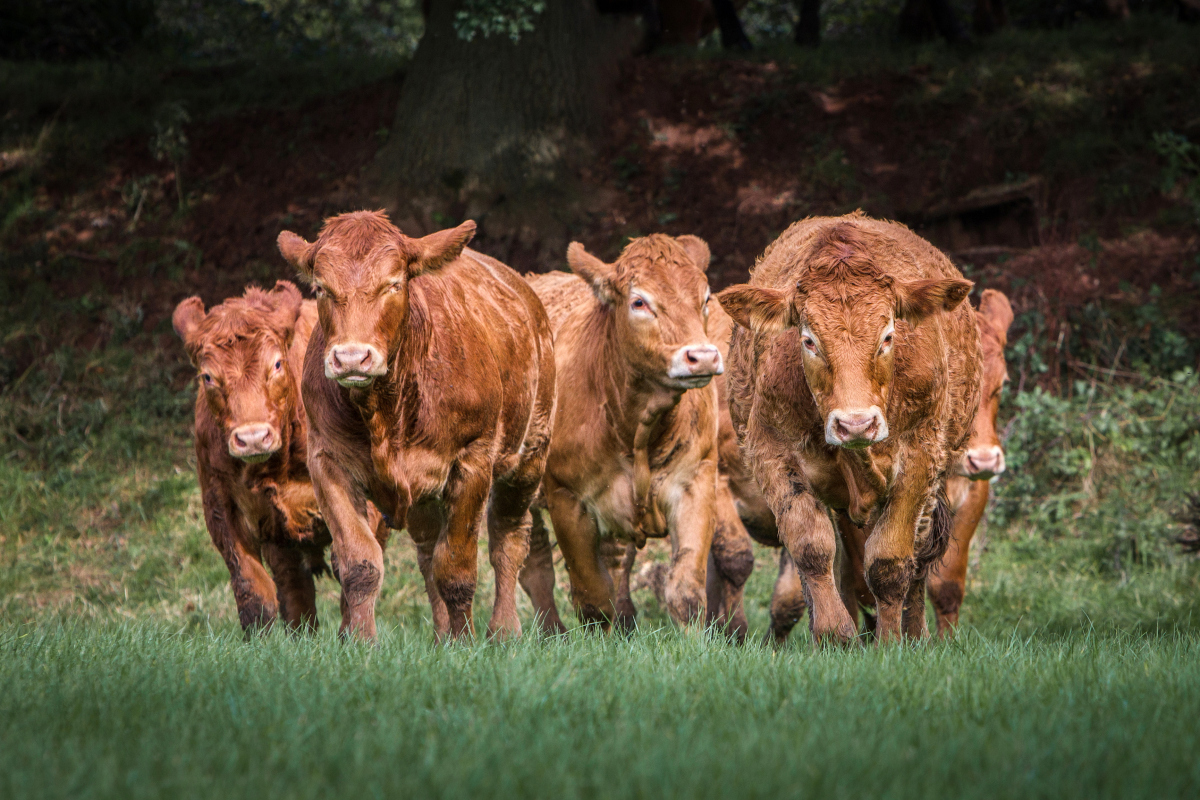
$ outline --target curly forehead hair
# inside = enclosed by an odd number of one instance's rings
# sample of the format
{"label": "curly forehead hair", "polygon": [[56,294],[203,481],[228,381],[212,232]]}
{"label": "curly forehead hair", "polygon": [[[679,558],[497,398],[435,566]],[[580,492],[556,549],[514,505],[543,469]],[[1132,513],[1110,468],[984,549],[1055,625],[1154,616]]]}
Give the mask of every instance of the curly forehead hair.
{"label": "curly forehead hair", "polygon": [[273,314],[277,309],[278,298],[273,296],[267,291],[253,285],[246,289],[242,297],[230,298],[212,308],[200,323],[197,334],[207,345],[219,347],[238,341],[259,338],[278,333],[272,324],[274,320]]}

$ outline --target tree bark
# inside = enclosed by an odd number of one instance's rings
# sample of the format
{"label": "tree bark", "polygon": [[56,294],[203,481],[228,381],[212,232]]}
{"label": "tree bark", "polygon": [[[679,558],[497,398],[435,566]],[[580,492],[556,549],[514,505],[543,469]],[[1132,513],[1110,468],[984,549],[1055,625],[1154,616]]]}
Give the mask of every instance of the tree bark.
{"label": "tree bark", "polygon": [[794,40],[798,45],[814,47],[819,46],[821,35],[820,10],[820,0],[798,0],[799,14],[794,30]]}
{"label": "tree bark", "polygon": [[952,8],[947,0],[906,0],[899,17],[899,33],[904,38],[917,41],[929,39],[936,35],[940,35],[952,44],[966,41],[966,34]]}
{"label": "tree bark", "polygon": [[477,36],[470,42],[461,39],[453,27],[462,0],[430,0],[425,32],[403,84],[390,137],[376,157],[372,186],[384,201],[397,207],[435,208],[449,204],[487,203],[563,181],[601,122],[604,91],[615,76],[617,63],[636,43],[636,29],[628,18],[601,17],[593,0],[551,0],[534,20],[535,30],[524,34],[515,43],[506,36]]}
{"label": "tree bark", "polygon": [[993,34],[1007,25],[1007,15],[1003,0],[975,0],[973,23],[974,34],[982,36]]}

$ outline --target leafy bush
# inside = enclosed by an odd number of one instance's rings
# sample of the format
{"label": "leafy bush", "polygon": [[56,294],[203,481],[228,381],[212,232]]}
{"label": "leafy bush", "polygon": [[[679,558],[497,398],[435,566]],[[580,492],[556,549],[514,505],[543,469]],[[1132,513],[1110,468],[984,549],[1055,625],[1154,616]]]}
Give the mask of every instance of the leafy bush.
{"label": "leafy bush", "polygon": [[1009,530],[1009,534],[1034,533],[1043,538],[1073,537],[1094,543],[1094,558],[1119,573],[1132,564],[1162,564],[1177,559],[1174,517],[1200,479],[1200,381],[1193,370],[1182,370],[1170,377],[1150,379],[1142,385],[1115,386],[1095,381],[1078,381],[1070,398],[1063,399],[1039,388],[1015,395],[1010,404],[1014,413],[1006,446],[1009,470],[997,485],[993,522]]}

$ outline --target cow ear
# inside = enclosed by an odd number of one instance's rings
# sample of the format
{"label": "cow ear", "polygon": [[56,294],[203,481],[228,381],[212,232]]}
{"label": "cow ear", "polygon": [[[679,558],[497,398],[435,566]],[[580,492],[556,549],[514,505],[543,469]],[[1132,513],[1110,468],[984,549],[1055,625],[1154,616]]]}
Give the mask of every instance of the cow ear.
{"label": "cow ear", "polygon": [[897,288],[897,302],[896,315],[914,325],[918,324],[929,316],[939,311],[952,311],[960,305],[972,290],[973,283],[963,279],[945,278],[913,281],[899,284]]}
{"label": "cow ear", "polygon": [[174,330],[183,341],[191,361],[195,366],[195,357],[194,336],[200,324],[206,316],[203,303],[200,297],[194,296],[181,301],[174,310],[172,317],[172,322]]}
{"label": "cow ear", "polygon": [[614,265],[607,264],[588,252],[580,242],[572,242],[567,249],[567,261],[573,272],[588,283],[599,300],[608,305],[615,305],[622,295],[616,281],[616,270]]}
{"label": "cow ear", "polygon": [[706,273],[710,262],[711,256],[710,248],[704,240],[696,236],[690,235],[683,235],[675,238],[676,240],[687,252],[700,271]]}
{"label": "cow ear", "polygon": [[280,252],[287,261],[298,270],[299,274],[308,279],[312,278],[314,246],[296,234],[289,231],[282,231],[277,238],[277,245]]}
{"label": "cow ear", "polygon": [[283,334],[286,343],[290,346],[303,300],[300,290],[290,281],[278,280],[269,294],[274,304],[275,309],[272,315],[272,327]]}
{"label": "cow ear", "polygon": [[998,290],[989,289],[982,292],[978,315],[984,319],[1006,340],[1007,332],[1014,318],[1014,313],[1007,296]]}
{"label": "cow ear", "polygon": [[472,220],[467,220],[457,227],[436,232],[415,240],[410,240],[410,244],[416,248],[418,255],[408,266],[409,277],[436,270],[447,265],[459,257],[465,247],[474,237],[476,230],[476,223]]}
{"label": "cow ear", "polygon": [[795,324],[791,300],[787,292],[780,290],[742,284],[730,287],[720,292],[716,296],[722,307],[736,323],[754,332],[771,333],[778,333]]}

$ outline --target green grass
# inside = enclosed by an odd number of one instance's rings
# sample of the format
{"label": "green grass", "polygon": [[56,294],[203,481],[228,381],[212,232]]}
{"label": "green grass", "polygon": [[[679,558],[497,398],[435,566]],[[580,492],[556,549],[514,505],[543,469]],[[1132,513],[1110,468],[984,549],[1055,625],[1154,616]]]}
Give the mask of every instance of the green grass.
{"label": "green grass", "polygon": [[1055,642],[966,634],[950,645],[826,652],[730,647],[723,642],[669,630],[643,632],[631,639],[576,636],[564,642],[527,639],[516,645],[434,646],[424,632],[385,627],[378,647],[345,644],[329,633],[314,641],[275,636],[246,644],[233,631],[187,633],[157,623],[16,628],[0,632],[0,794],[9,797],[563,797],[872,796],[899,797],[1186,797],[1200,789],[1195,718],[1200,711],[1200,650],[1193,636],[1136,637],[1077,634]]}

